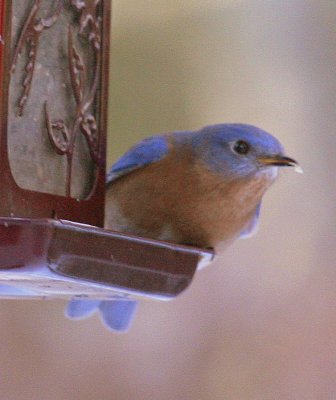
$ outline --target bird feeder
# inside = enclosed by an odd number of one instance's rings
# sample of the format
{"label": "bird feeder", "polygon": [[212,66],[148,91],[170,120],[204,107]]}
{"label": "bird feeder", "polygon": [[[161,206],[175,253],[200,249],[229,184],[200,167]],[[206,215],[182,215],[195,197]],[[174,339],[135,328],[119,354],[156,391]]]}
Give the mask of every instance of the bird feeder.
{"label": "bird feeder", "polygon": [[163,299],[175,297],[189,285],[197,268],[210,260],[213,254],[209,251],[131,236],[103,229],[104,205],[110,23],[110,0],[0,0],[0,264],[0,298],[76,297],[109,298],[121,294]]}

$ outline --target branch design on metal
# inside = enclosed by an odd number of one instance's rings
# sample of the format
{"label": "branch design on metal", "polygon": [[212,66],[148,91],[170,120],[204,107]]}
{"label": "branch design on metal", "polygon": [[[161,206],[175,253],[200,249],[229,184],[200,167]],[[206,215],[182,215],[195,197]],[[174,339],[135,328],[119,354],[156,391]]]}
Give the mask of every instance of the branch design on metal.
{"label": "branch design on metal", "polygon": [[[60,155],[65,155],[67,162],[66,185],[66,196],[71,196],[71,188],[74,151],[78,135],[82,134],[86,141],[92,162],[97,166],[101,159],[99,131],[96,119],[96,107],[95,102],[100,79],[101,63],[101,40],[102,22],[100,8],[102,0],[69,0],[68,5],[75,15],[73,19],[78,21],[78,30],[70,23],[68,27],[67,49],[68,67],[68,73],[70,78],[72,95],[76,103],[75,114],[70,122],[62,118],[53,118],[51,114],[52,104],[46,100],[43,105],[45,120],[45,125],[50,142],[55,152]],[[22,92],[17,102],[19,116],[23,116],[30,94],[34,77],[40,39],[45,31],[52,28],[57,22],[66,6],[65,1],[59,0],[51,7],[50,16],[43,18],[39,17],[41,10],[41,0],[35,0],[24,24],[14,50],[11,69],[11,74],[15,73],[18,58],[26,46],[27,52],[27,59],[24,70],[24,76],[22,80]],[[83,41],[90,49],[92,57],[91,63],[86,63],[81,54],[78,47],[83,46]],[[76,42],[80,44],[77,48]]]}

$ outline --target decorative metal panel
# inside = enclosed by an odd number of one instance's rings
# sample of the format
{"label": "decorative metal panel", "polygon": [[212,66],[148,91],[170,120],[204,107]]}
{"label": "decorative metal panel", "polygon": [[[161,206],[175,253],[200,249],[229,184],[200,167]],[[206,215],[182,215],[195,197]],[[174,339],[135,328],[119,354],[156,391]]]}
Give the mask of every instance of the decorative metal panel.
{"label": "decorative metal panel", "polygon": [[[1,83],[3,87],[1,99],[2,104],[1,121],[1,151],[7,161],[10,196],[3,193],[0,197],[0,215],[51,217],[53,216],[102,225],[103,214],[105,165],[105,144],[108,76],[110,2],[106,0],[16,0],[10,1],[0,0],[0,4],[5,14],[0,23],[4,24],[0,45],[3,49]],[[33,199],[31,210],[24,204],[23,197]]]}

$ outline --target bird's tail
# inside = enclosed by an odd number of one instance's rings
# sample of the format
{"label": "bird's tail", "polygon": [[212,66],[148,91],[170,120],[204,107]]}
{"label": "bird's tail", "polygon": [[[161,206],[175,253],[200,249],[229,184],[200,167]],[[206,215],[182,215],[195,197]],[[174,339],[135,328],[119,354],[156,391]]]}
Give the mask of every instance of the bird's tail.
{"label": "bird's tail", "polygon": [[128,299],[114,300],[106,300],[102,301],[98,300],[81,300],[75,299],[70,301],[65,312],[66,317],[77,320],[84,319],[92,315],[94,312],[99,311],[100,316],[107,329],[117,332],[127,332],[133,321],[137,306],[137,301]]}

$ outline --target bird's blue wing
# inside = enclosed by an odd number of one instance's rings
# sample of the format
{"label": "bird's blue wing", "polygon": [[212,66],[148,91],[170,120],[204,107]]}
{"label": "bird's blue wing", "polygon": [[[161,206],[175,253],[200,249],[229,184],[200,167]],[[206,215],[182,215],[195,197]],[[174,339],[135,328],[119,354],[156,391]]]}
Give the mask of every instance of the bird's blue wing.
{"label": "bird's blue wing", "polygon": [[137,301],[127,299],[115,300],[108,300],[104,301],[98,300],[85,300],[75,299],[70,301],[65,312],[65,314],[68,318],[77,320],[87,318],[97,311],[99,311],[102,320],[108,329],[117,332],[126,332],[132,324],[137,307]]}
{"label": "bird's blue wing", "polygon": [[142,141],[134,146],[121,157],[112,167],[108,174],[106,180],[107,184],[128,173],[152,163],[159,161],[165,157],[168,152],[168,146],[167,139],[163,136],[153,136]]}
{"label": "bird's blue wing", "polygon": [[256,209],[254,217],[253,217],[249,223],[241,233],[240,232],[239,238],[242,239],[249,238],[255,234],[258,228],[260,212],[261,207],[261,203],[259,203]]}

